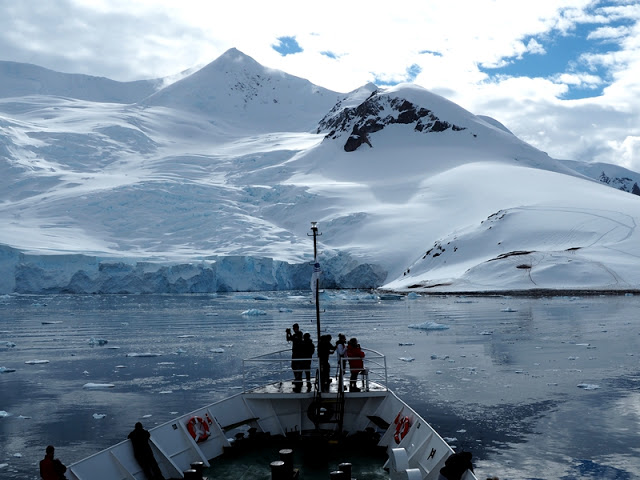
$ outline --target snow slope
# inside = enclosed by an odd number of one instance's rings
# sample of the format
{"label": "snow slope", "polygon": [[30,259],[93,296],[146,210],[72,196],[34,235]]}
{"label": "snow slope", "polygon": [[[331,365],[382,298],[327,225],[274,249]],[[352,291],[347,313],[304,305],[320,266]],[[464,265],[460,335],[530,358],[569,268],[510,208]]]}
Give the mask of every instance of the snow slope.
{"label": "snow slope", "polygon": [[370,84],[347,94],[332,92],[279,71],[267,69],[233,48],[211,64],[150,96],[141,95],[128,104],[46,95],[10,96],[13,88],[0,83],[0,246],[0,292],[192,292],[308,288],[312,250],[308,221],[320,221],[323,287],[383,287],[406,291],[463,291],[553,289],[631,290],[640,285],[640,242],[636,230],[640,197],[595,182],[582,163],[559,162],[518,139],[496,120],[474,115],[437,95],[409,83],[382,90]]}

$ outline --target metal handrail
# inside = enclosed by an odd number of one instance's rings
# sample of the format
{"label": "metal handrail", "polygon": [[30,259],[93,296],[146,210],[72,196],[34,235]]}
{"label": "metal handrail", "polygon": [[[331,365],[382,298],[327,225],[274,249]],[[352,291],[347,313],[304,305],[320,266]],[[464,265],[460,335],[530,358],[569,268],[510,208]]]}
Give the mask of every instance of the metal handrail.
{"label": "metal handrail", "polygon": [[[243,383],[242,387],[244,392],[265,384],[282,383],[293,380],[293,371],[291,367],[291,349],[286,349],[243,359],[243,369]],[[371,349],[361,348],[366,353],[363,359],[364,367],[368,371],[369,381],[373,381],[381,385],[384,389],[388,389],[388,381],[386,357],[379,352]],[[308,358],[296,358],[295,361],[311,361],[311,369],[312,375],[319,367],[318,357]],[[330,371],[334,371],[338,364],[337,355],[331,355],[329,359]],[[348,369],[348,357],[345,358]]]}

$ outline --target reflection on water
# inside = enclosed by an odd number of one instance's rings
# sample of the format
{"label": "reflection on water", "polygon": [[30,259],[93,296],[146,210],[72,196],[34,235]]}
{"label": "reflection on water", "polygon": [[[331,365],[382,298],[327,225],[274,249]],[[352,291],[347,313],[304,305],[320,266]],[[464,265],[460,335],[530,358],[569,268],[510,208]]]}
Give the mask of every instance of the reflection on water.
{"label": "reflection on water", "polygon": [[[640,301],[635,297],[554,297],[534,299],[499,297],[426,297],[381,301],[366,292],[328,292],[323,295],[323,330],[337,338],[338,332],[357,337],[362,346],[387,354],[390,385],[453,445],[473,452],[479,478],[496,475],[502,478],[634,478],[640,476],[640,434],[637,427],[640,422],[640,326],[636,318]],[[0,444],[0,477],[10,479],[37,478],[37,462],[50,442],[63,462],[70,463],[126,438],[136,420],[148,428],[237,392],[242,384],[242,358],[287,348],[284,330],[296,322],[316,337],[315,311],[306,294],[279,293],[268,294],[109,296],[0,296],[0,366],[16,372],[0,373],[0,413]],[[83,388],[86,383],[111,383],[114,388],[96,390]],[[449,327],[429,331],[429,322]],[[155,353],[161,356],[127,356],[133,353]],[[32,360],[46,360],[50,363],[25,364]],[[408,327],[423,324],[425,329]]]}

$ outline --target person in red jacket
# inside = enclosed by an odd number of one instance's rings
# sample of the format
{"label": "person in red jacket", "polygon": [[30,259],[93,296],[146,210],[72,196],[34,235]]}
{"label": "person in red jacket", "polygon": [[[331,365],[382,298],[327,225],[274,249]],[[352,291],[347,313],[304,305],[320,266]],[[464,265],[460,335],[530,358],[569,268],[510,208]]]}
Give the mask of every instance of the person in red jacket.
{"label": "person in red jacket", "polygon": [[[365,354],[361,349],[356,338],[351,338],[348,343],[346,351],[346,355],[349,363],[350,371],[350,392],[357,392],[361,391],[357,386],[357,379],[359,374],[365,372],[363,361]],[[364,378],[363,380],[363,389],[364,387]]]}
{"label": "person in red jacket", "polygon": [[50,445],[46,447],[46,454],[43,460],[41,460],[39,464],[40,474],[42,480],[66,480],[65,473],[67,469],[59,460],[54,458],[55,448],[51,445]]}

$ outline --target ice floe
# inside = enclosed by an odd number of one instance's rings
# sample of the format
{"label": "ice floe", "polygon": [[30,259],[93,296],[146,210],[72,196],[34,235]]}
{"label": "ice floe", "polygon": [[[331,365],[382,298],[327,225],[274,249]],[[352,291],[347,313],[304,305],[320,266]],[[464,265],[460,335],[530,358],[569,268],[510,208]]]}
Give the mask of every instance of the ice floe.
{"label": "ice floe", "polygon": [[401,342],[397,345],[402,346],[412,346],[416,344],[412,342],[411,342]]}
{"label": "ice floe", "polygon": [[89,389],[93,390],[104,389],[114,388],[115,386],[114,384],[106,383],[87,383],[81,388],[85,389]]}
{"label": "ice floe", "polygon": [[125,355],[128,357],[155,357],[160,356],[163,354],[150,352],[137,353],[133,352],[134,353],[129,353]]}
{"label": "ice floe", "polygon": [[2,366],[0,368],[0,374],[3,373],[9,373],[17,371],[14,369]]}
{"label": "ice floe", "polygon": [[7,417],[11,415],[9,412],[2,410],[0,410],[0,418],[2,418]]}
{"label": "ice floe", "polygon": [[407,326],[410,328],[426,330],[444,330],[449,329],[449,326],[431,321],[426,321],[426,322],[419,324],[411,324]]}
{"label": "ice floe", "polygon": [[412,362],[416,359],[412,357],[399,357],[398,356],[399,360],[406,362]]}
{"label": "ice floe", "polygon": [[160,391],[159,394],[171,394],[173,393],[172,390],[162,390],[164,391]]}
{"label": "ice floe", "polygon": [[44,325],[52,325],[64,323],[61,321],[42,321],[41,324]]}
{"label": "ice floe", "polygon": [[9,347],[7,348],[12,348],[16,346],[16,344],[12,342],[8,341],[6,341],[5,343],[4,341],[4,346]]}
{"label": "ice floe", "polygon": [[257,309],[249,309],[244,311],[243,311],[241,315],[246,316],[256,316],[267,315],[267,312],[263,310]]}
{"label": "ice floe", "polygon": [[26,364],[32,365],[41,364],[45,364],[49,363],[49,360],[40,360],[36,359],[34,360],[30,360],[23,362]]}
{"label": "ice floe", "polygon": [[166,361],[168,362],[158,362],[157,365],[173,365],[176,363],[174,362],[170,362]]}
{"label": "ice floe", "polygon": [[501,309],[501,312],[506,312],[511,313],[519,311],[510,307],[506,307],[508,308]]}
{"label": "ice floe", "polygon": [[89,340],[89,344],[93,346],[96,345],[105,345],[109,342],[107,341],[109,340],[92,337]]}
{"label": "ice floe", "polygon": [[210,349],[210,352],[215,353],[223,353],[226,351],[222,348],[217,347],[219,348],[214,348]]}
{"label": "ice floe", "polygon": [[93,418],[98,420],[101,419],[105,418],[107,416],[106,414],[98,413],[94,413],[93,416]]}
{"label": "ice floe", "polygon": [[196,336],[192,334],[185,334],[183,335],[178,335],[177,338],[193,338]]}

